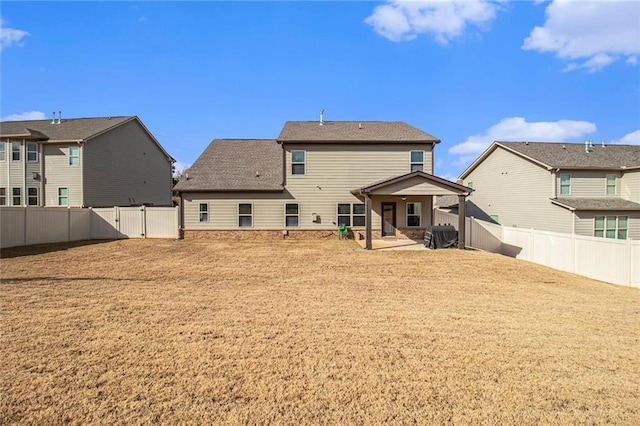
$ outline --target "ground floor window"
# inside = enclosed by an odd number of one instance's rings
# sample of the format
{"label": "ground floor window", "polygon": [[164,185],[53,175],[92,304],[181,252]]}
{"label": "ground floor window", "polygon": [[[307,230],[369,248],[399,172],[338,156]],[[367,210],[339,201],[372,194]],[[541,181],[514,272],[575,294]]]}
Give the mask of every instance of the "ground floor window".
{"label": "ground floor window", "polygon": [[31,206],[37,206],[38,204],[38,188],[34,187],[30,187],[32,188],[28,188],[28,205]]}
{"label": "ground floor window", "polygon": [[200,203],[199,206],[199,222],[208,222],[209,220],[209,207],[208,203]]}
{"label": "ground floor window", "polygon": [[68,188],[58,188],[58,205],[61,206],[68,206]]}
{"label": "ground floor window", "polygon": [[6,188],[2,187],[1,189],[0,187],[0,205],[4,206],[4,205],[8,204],[6,202]]}
{"label": "ground floor window", "polygon": [[21,196],[21,188],[12,188],[12,204],[13,206],[17,206],[22,205]]}
{"label": "ground floor window", "polygon": [[365,204],[360,203],[350,204],[344,203],[346,204],[338,204],[337,209],[337,221],[338,225],[352,226],[357,227],[365,227]]}
{"label": "ground floor window", "polygon": [[601,237],[623,239],[627,239],[628,227],[628,216],[596,216],[594,220],[594,236]]}
{"label": "ground floor window", "polygon": [[407,227],[420,227],[421,223],[421,202],[409,202],[406,204],[407,210]]}
{"label": "ground floor window", "polygon": [[252,218],[252,203],[240,203],[238,206],[238,221],[239,227],[253,227]]}
{"label": "ground floor window", "polygon": [[287,203],[285,207],[285,227],[299,227],[299,204],[293,203]]}

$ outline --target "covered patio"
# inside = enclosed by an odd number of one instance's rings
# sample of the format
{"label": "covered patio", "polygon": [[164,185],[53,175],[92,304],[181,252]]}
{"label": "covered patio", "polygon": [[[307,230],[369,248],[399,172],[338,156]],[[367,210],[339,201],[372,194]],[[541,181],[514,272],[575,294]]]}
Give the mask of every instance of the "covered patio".
{"label": "covered patio", "polygon": [[[364,200],[365,204],[365,241],[364,248],[368,250],[373,249],[373,239],[390,239],[396,237],[400,234],[411,239],[422,238],[426,229],[433,224],[433,197],[443,195],[456,195],[458,199],[459,220],[458,225],[458,249],[465,249],[465,200],[472,190],[467,187],[418,170],[404,175],[389,178],[351,191],[355,196]],[[407,216],[401,216],[398,221],[397,210],[397,204],[405,206]],[[422,204],[430,210],[426,212],[422,210]]]}

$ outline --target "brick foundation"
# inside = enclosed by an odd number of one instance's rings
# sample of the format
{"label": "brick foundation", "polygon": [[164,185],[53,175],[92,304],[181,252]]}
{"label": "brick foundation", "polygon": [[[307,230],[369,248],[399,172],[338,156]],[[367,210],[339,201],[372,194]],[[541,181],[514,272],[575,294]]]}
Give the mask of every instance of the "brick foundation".
{"label": "brick foundation", "polygon": [[[337,230],[330,229],[324,230],[302,230],[288,229],[286,235],[283,234],[283,230],[261,230],[250,229],[246,230],[182,230],[181,234],[184,239],[209,240],[264,240],[287,239],[335,239],[339,238]],[[398,228],[395,237],[383,237],[386,239],[400,239],[423,240],[425,229],[405,228]],[[357,230],[350,230],[348,237],[350,239],[365,240],[367,231],[359,229]],[[372,230],[372,239],[382,239],[381,230]]]}

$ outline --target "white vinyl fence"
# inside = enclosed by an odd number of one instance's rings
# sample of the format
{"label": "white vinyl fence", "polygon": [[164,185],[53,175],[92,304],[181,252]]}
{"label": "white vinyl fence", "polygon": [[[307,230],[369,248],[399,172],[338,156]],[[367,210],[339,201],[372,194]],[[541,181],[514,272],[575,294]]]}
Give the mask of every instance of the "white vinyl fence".
{"label": "white vinyl fence", "polygon": [[[502,254],[611,283],[625,285],[640,288],[640,240],[620,240],[591,237],[503,226],[486,222],[473,218],[466,218],[465,240],[467,246]],[[450,223],[457,228],[458,218],[456,214],[444,212],[436,209],[434,213],[435,223]]]}
{"label": "white vinyl fence", "polygon": [[82,208],[36,207],[0,207],[0,248],[46,243],[64,242],[97,239],[148,238],[178,238],[179,234],[178,228],[179,212],[177,207],[143,207]]}

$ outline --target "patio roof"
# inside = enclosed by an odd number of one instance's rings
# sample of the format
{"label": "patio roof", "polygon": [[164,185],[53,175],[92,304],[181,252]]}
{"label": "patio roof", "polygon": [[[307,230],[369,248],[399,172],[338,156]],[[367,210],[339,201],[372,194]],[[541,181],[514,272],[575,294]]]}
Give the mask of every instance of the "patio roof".
{"label": "patio roof", "polygon": [[374,195],[469,195],[473,189],[421,171],[415,171],[404,175],[388,178],[351,191],[352,194],[357,195],[369,194]]}

